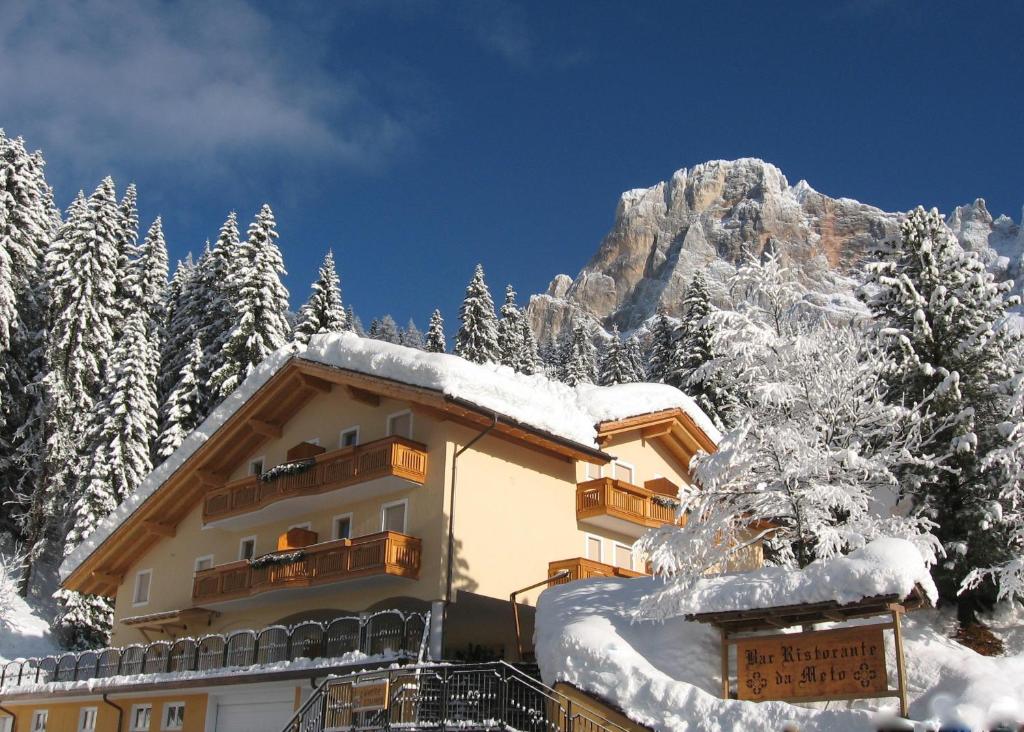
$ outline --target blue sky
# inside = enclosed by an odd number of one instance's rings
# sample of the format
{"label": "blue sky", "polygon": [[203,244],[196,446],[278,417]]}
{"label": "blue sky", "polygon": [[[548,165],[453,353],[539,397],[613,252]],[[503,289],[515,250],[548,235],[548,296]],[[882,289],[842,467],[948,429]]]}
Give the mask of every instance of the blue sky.
{"label": "blue sky", "polygon": [[62,206],[107,174],[138,183],[143,224],[162,213],[173,258],[201,248],[233,208],[246,223],[266,200],[277,214],[293,304],[300,305],[326,248],[336,251],[345,295],[365,321],[386,311],[424,326],[432,308],[442,306],[452,333],[457,307],[475,261],[482,261],[496,294],[512,281],[524,300],[560,272],[577,273],[608,229],[619,192],[668,178],[674,170],[711,159],[757,156],[778,164],[792,183],[805,177],[816,189],[896,210],[922,203],[944,209],[984,196],[993,212],[1019,217],[1024,197],[1024,3],[846,2],[775,3],[412,1],[306,3],[186,2],[129,3],[97,0],[76,3],[5,0],[0,35],[0,126],[46,152],[49,179]]}

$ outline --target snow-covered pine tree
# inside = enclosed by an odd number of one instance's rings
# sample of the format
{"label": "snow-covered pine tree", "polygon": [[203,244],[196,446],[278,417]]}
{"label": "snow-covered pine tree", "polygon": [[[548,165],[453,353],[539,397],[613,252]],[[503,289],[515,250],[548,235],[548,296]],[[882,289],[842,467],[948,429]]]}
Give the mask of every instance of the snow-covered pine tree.
{"label": "snow-covered pine tree", "polygon": [[600,357],[598,373],[598,383],[604,386],[617,384],[630,383],[638,381],[626,348],[622,341],[617,326],[613,326],[610,339],[605,343]]}
{"label": "snow-covered pine tree", "polygon": [[592,342],[589,330],[582,319],[577,319],[572,326],[571,333],[565,341],[566,349],[562,366],[561,381],[571,386],[575,386],[581,383],[593,383],[597,380],[596,361],[596,349]]}
{"label": "snow-covered pine tree", "polygon": [[202,388],[204,381],[203,369],[206,364],[199,339],[195,337],[190,345],[188,358],[182,370],[177,383],[162,411],[166,416],[155,450],[158,460],[166,459],[184,440],[193,429],[201,422],[204,408]]}
{"label": "snow-covered pine tree", "polygon": [[529,375],[539,373],[543,368],[543,364],[539,355],[536,340],[528,318],[521,312],[523,316],[521,319],[522,337],[522,343],[523,343],[520,362],[518,370],[522,373]]}
{"label": "snow-covered pine tree", "polygon": [[[208,378],[224,365],[226,357],[225,346],[241,318],[236,308],[241,296],[238,283],[243,280],[243,270],[249,266],[240,239],[236,213],[232,210],[220,228],[214,246],[196,264],[196,276],[191,289],[193,293],[190,302],[195,310],[188,319],[193,323],[204,352],[203,372]],[[201,385],[204,398],[203,415],[208,414],[220,401],[209,383]],[[184,361],[192,333],[184,331],[175,372],[176,378]]]}
{"label": "snow-covered pine tree", "polygon": [[133,262],[138,253],[139,221],[137,202],[137,192],[135,184],[131,183],[127,187],[118,208],[117,235],[116,245],[117,257],[117,272],[114,299],[119,305],[112,325],[115,343],[122,337],[124,321],[128,313],[120,304],[132,302],[131,289]]}
{"label": "snow-covered pine tree", "polygon": [[724,430],[733,423],[738,402],[727,388],[725,377],[719,373],[715,363],[714,342],[715,338],[714,309],[703,272],[698,271],[691,282],[683,307],[683,322],[680,327],[677,343],[666,376],[666,382],[682,390],[694,399],[720,430]]}
{"label": "snow-covered pine tree", "polygon": [[346,330],[353,332],[360,336],[365,336],[366,334],[363,328],[362,322],[355,312],[353,306],[349,305],[346,309]]}
{"label": "snow-covered pine tree", "polygon": [[499,349],[497,335],[497,319],[495,314],[493,301],[484,278],[483,265],[477,264],[472,278],[466,289],[465,295],[459,314],[461,325],[456,335],[454,352],[458,356],[477,363],[495,362],[499,355]]}
{"label": "snow-covered pine tree", "polygon": [[307,344],[312,336],[321,333],[339,332],[347,328],[347,317],[343,306],[340,289],[340,280],[337,274],[333,252],[329,249],[319,270],[317,279],[312,286],[312,293],[299,312],[293,336],[297,342]]}
{"label": "snow-covered pine tree", "polygon": [[370,328],[367,332],[368,337],[390,343],[397,344],[401,344],[402,340],[401,334],[394,318],[390,314],[386,314],[381,318],[372,320]]}
{"label": "snow-covered pine tree", "polygon": [[633,372],[636,375],[637,381],[647,381],[647,369],[643,355],[643,349],[639,338],[637,334],[633,333],[625,343],[628,358],[629,358]]}
{"label": "snow-covered pine tree", "polygon": [[158,216],[151,225],[141,246],[137,250],[137,256],[130,262],[126,283],[127,296],[134,306],[145,312],[147,323],[147,334],[158,335],[166,318],[168,263],[167,248],[162,226],[162,219]]}
{"label": "snow-covered pine tree", "polygon": [[961,622],[974,622],[976,611],[994,601],[999,588],[992,582],[966,582],[974,570],[995,566],[1014,559],[1009,528],[992,518],[1013,513],[1014,507],[1006,499],[999,470],[993,475],[990,454],[1006,445],[1007,424],[1013,409],[1005,385],[1021,377],[1021,362],[1009,357],[1019,343],[1019,336],[1008,324],[1007,311],[1017,300],[1006,297],[1012,283],[996,283],[975,253],[964,251],[937,211],[917,208],[901,224],[901,238],[881,252],[879,260],[869,265],[865,298],[876,320],[879,349],[883,356],[887,400],[893,405],[928,405],[921,410],[931,438],[922,446],[922,456],[933,456],[903,468],[899,474],[902,487],[913,496],[917,506],[938,524],[935,530],[946,555],[933,572],[943,600],[957,599]]}
{"label": "snow-covered pine tree", "polygon": [[400,335],[402,345],[423,350],[425,343],[423,334],[419,329],[411,317],[406,326],[402,331]]}
{"label": "snow-covered pine tree", "polygon": [[429,323],[426,339],[425,348],[428,352],[441,353],[446,352],[447,347],[444,329],[444,321],[441,313],[439,309],[435,309],[432,314]]}
{"label": "snow-covered pine tree", "polygon": [[672,362],[675,358],[676,344],[676,327],[671,321],[663,310],[658,310],[651,332],[651,339],[648,350],[649,354],[647,373],[647,380],[652,382],[667,383]]}
{"label": "snow-covered pine tree", "polygon": [[197,329],[191,299],[195,296],[194,281],[196,274],[196,267],[189,253],[185,259],[178,261],[167,289],[163,328],[165,336],[161,345],[161,356],[158,377],[158,398],[165,398],[173,389],[179,375],[171,371],[177,365],[180,374],[181,351],[175,349],[182,349],[185,335],[195,333]]}
{"label": "snow-covered pine tree", "polygon": [[279,276],[285,274],[281,253],[276,243],[278,235],[273,214],[269,205],[264,204],[254,222],[249,226],[247,241],[239,246],[237,266],[232,273],[231,287],[237,298],[234,306],[238,319],[224,346],[224,364],[211,375],[211,391],[220,400],[229,395],[248,375],[251,371],[271,353],[285,344],[289,335],[286,314],[288,306],[288,293]]}
{"label": "snow-covered pine tree", "polygon": [[518,371],[522,370],[524,342],[522,322],[525,318],[516,303],[516,293],[511,284],[506,287],[505,301],[500,310],[501,316],[497,326],[498,356],[499,362]]}
{"label": "snow-covered pine tree", "polygon": [[53,624],[54,633],[63,647],[69,650],[78,651],[102,647],[108,644],[112,625],[113,611],[111,601],[101,596],[85,595],[72,591],[62,589],[53,594],[59,604],[59,613]]}

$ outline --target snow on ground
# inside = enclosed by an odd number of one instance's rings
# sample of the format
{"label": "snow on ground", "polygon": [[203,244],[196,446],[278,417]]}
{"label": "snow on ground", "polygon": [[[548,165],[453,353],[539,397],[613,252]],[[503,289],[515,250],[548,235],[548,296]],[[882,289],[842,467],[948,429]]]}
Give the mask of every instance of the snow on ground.
{"label": "snow on ground", "polygon": [[846,604],[870,597],[890,595],[907,597],[916,586],[921,587],[933,603],[937,600],[937,591],[919,550],[907,540],[886,537],[873,540],[865,546],[847,555],[829,560],[818,560],[799,571],[770,566],[744,573],[723,575],[702,580],[694,587],[663,586],[656,596],[658,605],[648,601],[634,612],[638,616],[657,617],[740,610],[765,607],[831,601]]}
{"label": "snow on ground", "polygon": [[55,643],[51,638],[49,624],[37,615],[26,601],[15,592],[11,586],[4,584],[0,590],[5,594],[1,601],[8,607],[0,619],[0,663],[19,658],[36,657],[50,655],[59,652]]}
{"label": "snow on ground", "polygon": [[[775,732],[791,721],[803,732],[842,732],[874,729],[875,714],[894,712],[895,699],[885,698],[833,703],[824,709],[775,702],[756,703],[720,699],[720,646],[717,628],[683,619],[688,613],[836,599],[843,603],[864,596],[899,593],[916,581],[932,592],[933,585],[916,576],[916,559],[882,568],[883,559],[898,545],[868,547],[844,560],[833,560],[834,568],[788,573],[799,577],[787,579],[777,571],[766,570],[701,581],[690,593],[693,599],[662,620],[640,620],[636,611],[645,598],[665,587],[661,579],[590,579],[545,590],[538,602],[535,637],[539,663],[545,682],[567,681],[622,708],[633,719],[657,730]],[[921,722],[947,721],[956,717],[978,730],[996,714],[1024,721],[1024,655],[985,658],[947,637],[946,618],[935,610],[921,610],[904,618],[910,717]],[[895,689],[895,655],[890,638],[887,665]],[[725,591],[731,582],[735,597]]]}
{"label": "snow on ground", "polygon": [[347,332],[313,336],[308,346],[289,344],[270,355],[245,380],[182,444],[178,449],[143,481],[139,488],[102,521],[88,537],[65,558],[60,570],[62,581],[191,456],[293,356],[327,365],[347,369],[441,392],[448,397],[460,399],[537,429],[592,448],[596,447],[596,423],[674,408],[682,409],[716,443],[722,437],[702,410],[685,393],[665,384],[634,384],[603,387],[584,385],[574,388],[540,375],[522,375],[505,366],[473,363],[449,354],[438,354],[357,336]]}

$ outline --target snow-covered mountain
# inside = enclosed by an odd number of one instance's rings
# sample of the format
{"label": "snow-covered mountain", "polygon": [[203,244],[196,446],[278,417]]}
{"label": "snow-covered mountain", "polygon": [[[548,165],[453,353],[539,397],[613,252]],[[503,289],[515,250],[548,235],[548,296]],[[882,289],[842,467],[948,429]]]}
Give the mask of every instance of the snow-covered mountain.
{"label": "snow-covered mountain", "polygon": [[[747,250],[757,255],[770,245],[777,247],[813,289],[828,293],[846,291],[850,285],[842,275],[857,267],[881,242],[896,235],[900,216],[848,198],[832,198],[814,190],[805,180],[791,186],[779,168],[755,157],[729,161],[713,161],[677,171],[670,180],[621,194],[613,225],[595,254],[574,279],[562,273],[554,278],[545,293],[530,298],[529,317],[542,340],[558,332],[574,313],[589,316],[608,328],[614,323],[623,331],[636,328],[663,307],[669,314],[678,317],[686,286],[697,269],[705,268],[713,287],[724,280]],[[981,252],[989,266],[1004,276],[1015,277],[1019,272],[1024,246],[1024,229],[1006,216],[993,221],[981,198],[971,204],[956,208],[948,222],[967,248]]]}

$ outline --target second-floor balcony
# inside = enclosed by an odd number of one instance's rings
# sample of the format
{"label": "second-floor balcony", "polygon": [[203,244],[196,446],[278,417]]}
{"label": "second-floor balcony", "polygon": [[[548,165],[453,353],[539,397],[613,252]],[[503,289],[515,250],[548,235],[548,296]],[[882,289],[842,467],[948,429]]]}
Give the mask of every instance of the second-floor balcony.
{"label": "second-floor balcony", "polygon": [[577,580],[595,577],[608,577],[633,578],[645,576],[644,572],[637,571],[623,567],[619,567],[585,558],[579,557],[550,562],[548,576],[553,578],[562,573],[562,577],[552,580],[551,584],[563,584]]}
{"label": "second-floor balcony", "polygon": [[270,518],[277,519],[294,517],[319,510],[326,494],[344,487],[346,497],[355,500],[384,495],[407,488],[409,483],[422,484],[426,481],[427,449],[425,445],[396,435],[364,444],[322,453],[306,460],[288,464],[296,466],[290,470],[273,469],[263,476],[252,475],[212,489],[206,494],[203,504],[203,523],[238,529],[256,525]]}
{"label": "second-floor balcony", "polygon": [[637,538],[649,529],[676,522],[676,500],[666,494],[610,478],[599,478],[578,484],[576,495],[576,515],[579,522]]}
{"label": "second-floor balcony", "polygon": [[199,571],[195,574],[192,595],[195,602],[209,605],[277,590],[318,586],[375,576],[389,576],[418,579],[421,559],[421,539],[394,532],[386,531],[366,536],[313,544],[299,549],[275,552],[253,560],[242,560]]}

